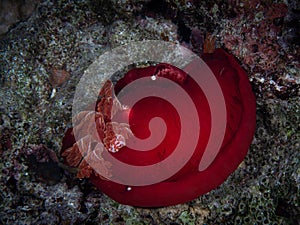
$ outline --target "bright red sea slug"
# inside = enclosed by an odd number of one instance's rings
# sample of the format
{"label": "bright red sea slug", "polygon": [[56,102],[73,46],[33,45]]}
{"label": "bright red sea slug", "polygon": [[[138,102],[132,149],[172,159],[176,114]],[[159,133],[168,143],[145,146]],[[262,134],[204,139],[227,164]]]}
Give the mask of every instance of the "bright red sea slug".
{"label": "bright red sea slug", "polygon": [[[96,106],[95,113],[84,111],[77,116],[74,128],[84,131],[76,142],[71,128],[64,137],[61,155],[67,165],[78,168],[77,178],[89,178],[92,183],[111,198],[122,204],[145,207],[155,207],[173,205],[189,201],[217,187],[237,168],[244,158],[251,143],[255,129],[256,116],[255,101],[247,75],[237,62],[235,58],[220,48],[211,53],[204,54],[202,58],[210,68],[217,79],[222,90],[226,104],[227,118],[226,130],[221,149],[212,163],[203,171],[198,170],[199,163],[204,152],[209,136],[215,134],[211,133],[211,118],[209,105],[204,93],[191,77],[183,71],[171,65],[163,63],[150,67],[132,69],[113,86],[112,81],[107,81],[100,92]],[[129,109],[122,105],[122,98],[117,100],[116,96],[125,86],[142,77],[150,77],[155,74],[157,78],[156,85],[160,85],[160,76],[169,79],[177,83],[191,98],[196,108],[199,118],[201,127],[198,142],[192,156],[186,164],[171,177],[163,181],[153,184],[141,186],[127,186],[108,179],[111,164],[101,156],[104,152],[127,164],[141,166],[145,166],[160,162],[170,156],[177,144],[180,137],[180,116],[172,105],[163,99],[155,97],[142,98],[133,108]],[[142,139],[150,136],[148,125],[152,117],[159,117],[163,119],[167,128],[165,136],[161,143],[149,151],[136,151],[126,146],[133,135],[137,136]],[[88,162],[90,160],[94,161],[101,168],[101,174],[108,175],[104,177],[95,172]],[[89,143],[92,135],[98,135],[102,142],[104,147]],[[96,123],[98,134],[88,134],[90,122]],[[78,150],[78,146],[84,146],[84,155]],[[134,89],[131,94],[139,95],[139,89]],[[184,104],[185,98],[178,98],[178,102]],[[148,176],[156,176],[159,171],[154,172]],[[129,124],[122,118],[129,117]]]}

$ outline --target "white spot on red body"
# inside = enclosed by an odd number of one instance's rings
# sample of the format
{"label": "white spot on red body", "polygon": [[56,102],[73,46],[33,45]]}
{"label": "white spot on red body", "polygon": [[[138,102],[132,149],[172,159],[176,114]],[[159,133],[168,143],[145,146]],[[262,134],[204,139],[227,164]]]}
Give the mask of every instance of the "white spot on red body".
{"label": "white spot on red body", "polygon": [[131,191],[132,189],[133,188],[129,186],[125,189],[128,191]]}

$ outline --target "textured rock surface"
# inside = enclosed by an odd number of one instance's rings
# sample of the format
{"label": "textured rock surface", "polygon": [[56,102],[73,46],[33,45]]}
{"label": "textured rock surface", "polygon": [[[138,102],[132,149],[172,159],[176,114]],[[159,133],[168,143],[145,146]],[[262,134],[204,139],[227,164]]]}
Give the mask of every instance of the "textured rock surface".
{"label": "textured rock surface", "polygon": [[[271,22],[267,12],[272,7],[272,3],[262,3],[262,1],[203,1],[180,1],[174,0],[154,1],[74,1],[41,1],[29,18],[1,37],[0,46],[0,97],[2,101],[0,108],[0,224],[74,224],[83,223],[106,224],[251,224],[297,224],[299,220],[299,160],[300,126],[299,85],[300,81],[299,54],[299,27],[294,25],[299,21],[299,4],[295,1],[289,1],[286,14]],[[257,98],[257,131],[248,155],[245,160],[230,178],[217,189],[187,204],[157,209],[141,209],[117,204],[97,190],[87,180],[79,180],[52,155],[58,153],[61,146],[61,140],[67,127],[71,125],[71,115],[72,99],[76,85],[84,71],[94,59],[112,47],[133,40],[151,39],[168,40],[181,43],[197,52],[201,53],[201,44],[207,32],[215,36],[217,45],[223,47],[236,56],[247,71]],[[59,85],[53,85],[53,69],[64,71],[70,75]],[[245,27],[257,32],[257,24],[267,28],[259,37],[243,34]],[[259,48],[261,38],[270,49]],[[248,13],[254,3],[257,8]],[[103,5],[104,2],[108,2],[115,6]],[[272,57],[263,57],[268,53]]]}
{"label": "textured rock surface", "polygon": [[35,8],[37,3],[40,1],[38,0],[23,0],[25,1],[19,0],[1,0],[0,3],[0,35],[4,34],[12,27],[17,23],[28,18],[31,15]]}

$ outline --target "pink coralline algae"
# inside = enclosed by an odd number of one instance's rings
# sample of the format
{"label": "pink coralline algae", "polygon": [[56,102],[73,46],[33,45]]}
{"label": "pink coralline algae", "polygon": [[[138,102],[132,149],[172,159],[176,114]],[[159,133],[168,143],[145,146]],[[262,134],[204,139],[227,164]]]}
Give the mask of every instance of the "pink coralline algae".
{"label": "pink coralline algae", "polygon": [[[229,20],[228,25],[229,30],[223,33],[222,37],[224,45],[227,49],[243,61],[243,62],[251,67],[259,67],[264,70],[272,71],[279,62],[279,52],[281,47],[278,43],[278,39],[281,34],[282,29],[282,25],[279,21],[283,19],[287,14],[288,10],[286,5],[282,3],[265,3],[259,0],[254,1],[243,1],[243,4],[238,4],[233,1],[229,2],[233,10],[237,15],[237,17]],[[252,22],[243,23],[244,20]]]}

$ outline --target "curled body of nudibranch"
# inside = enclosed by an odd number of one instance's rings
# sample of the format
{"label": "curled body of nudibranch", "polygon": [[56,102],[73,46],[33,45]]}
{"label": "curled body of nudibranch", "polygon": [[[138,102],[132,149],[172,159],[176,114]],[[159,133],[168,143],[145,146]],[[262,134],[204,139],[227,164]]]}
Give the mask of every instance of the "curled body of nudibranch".
{"label": "curled body of nudibranch", "polygon": [[[199,170],[199,164],[204,154],[210,136],[219,137],[218,133],[212,133],[212,119],[210,104],[202,88],[197,84],[196,79],[177,67],[164,63],[143,68],[135,68],[127,72],[124,77],[118,80],[114,88],[117,93],[122,93],[123,88],[142,78],[149,77],[149,87],[157,86],[170,96],[177,96],[176,103],[183,106],[187,99],[185,96],[178,96],[175,89],[165,83],[165,78],[175,82],[188,96],[194,105],[201,129],[197,138],[187,135],[189,131],[193,132],[193,121],[190,117],[190,111],[185,112],[183,119],[192,122],[186,124],[186,129],[181,133],[182,118],[172,104],[155,96],[149,96],[141,100],[130,109],[128,124],[112,121],[113,116],[117,117],[119,112],[126,111],[126,107],[121,104],[115,96],[112,83],[108,80],[101,90],[94,114],[87,112],[78,115],[78,121],[73,129],[79,129],[85,130],[77,141],[71,131],[67,131],[63,141],[62,154],[66,164],[79,168],[78,177],[89,177],[90,181],[103,192],[120,203],[133,206],[154,207],[173,205],[189,201],[219,186],[238,166],[246,155],[254,134],[256,119],[256,110],[255,99],[247,75],[233,56],[221,49],[216,49],[211,54],[210,50],[215,47],[212,45],[206,49],[209,53],[203,54],[202,58],[208,66],[221,89],[226,109],[226,129],[220,150],[209,166],[203,170]],[[158,163],[170,157],[180,140],[181,134],[186,131],[186,141],[178,154],[183,157],[186,153],[188,142],[198,139],[192,155],[186,163],[170,177],[152,184],[138,185],[116,182],[112,179],[108,179],[110,172],[110,164],[101,158],[104,151],[125,164],[140,167],[144,167]],[[131,141],[130,136],[138,137],[147,139],[150,135],[149,122],[156,117],[162,118],[167,128],[163,140],[148,151],[130,148]],[[104,145],[99,145],[89,142],[95,134],[88,134],[89,125],[84,123],[92,118],[96,121],[98,134]],[[105,178],[94,172],[87,162],[88,159],[96,162]],[[130,96],[139,96],[146,86],[142,86],[130,91]],[[149,177],[159,177],[162,171],[158,169],[149,171]],[[161,124],[152,123],[157,133],[161,132]],[[132,175],[125,170],[122,177]],[[85,151],[80,153],[79,147]],[[125,99],[120,95],[120,100]]]}

